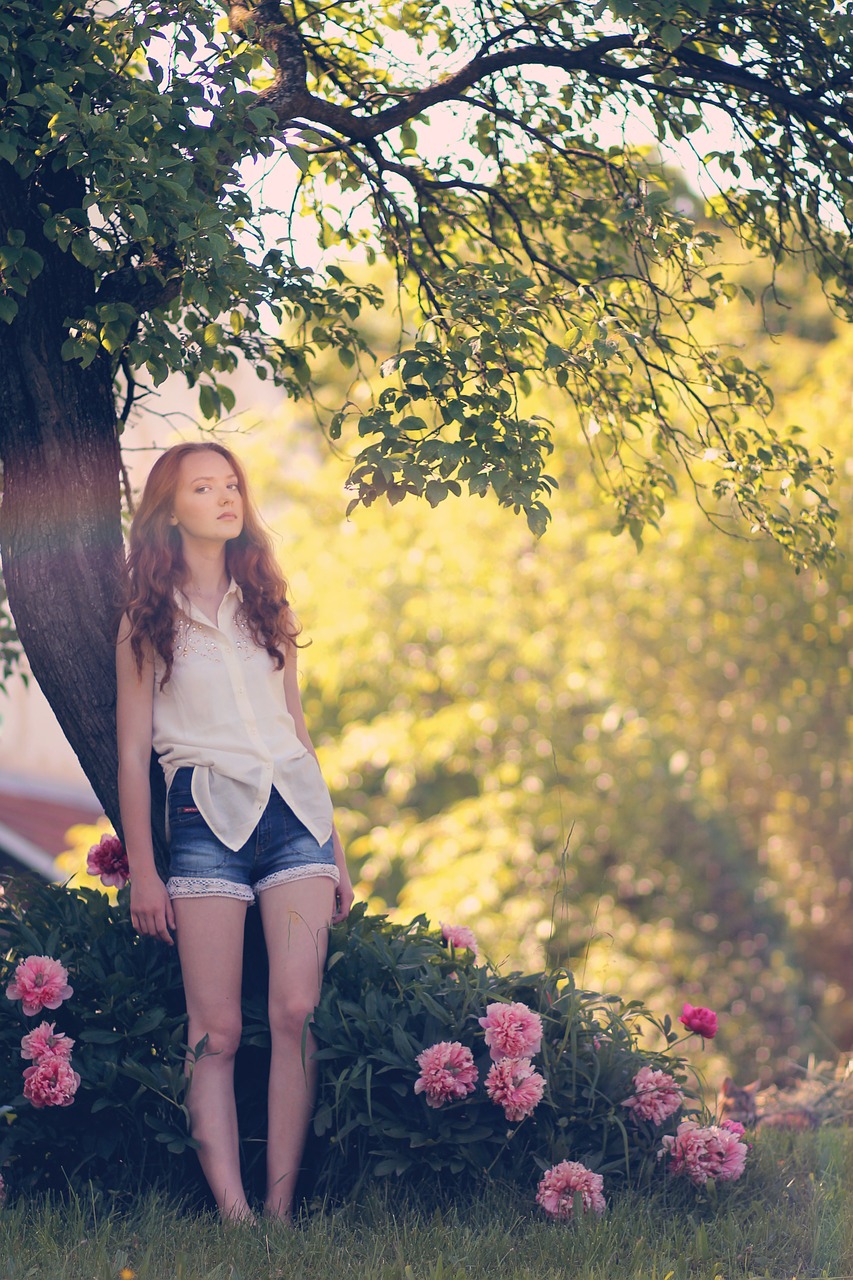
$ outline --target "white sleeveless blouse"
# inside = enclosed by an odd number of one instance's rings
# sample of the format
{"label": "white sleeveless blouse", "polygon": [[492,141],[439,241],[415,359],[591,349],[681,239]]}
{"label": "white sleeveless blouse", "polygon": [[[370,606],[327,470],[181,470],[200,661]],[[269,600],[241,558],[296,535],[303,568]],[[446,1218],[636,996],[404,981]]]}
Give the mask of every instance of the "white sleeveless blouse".
{"label": "white sleeveless blouse", "polygon": [[178,768],[193,767],[192,794],[199,811],[218,839],[235,851],[247,841],[265,809],[273,786],[321,845],[331,836],[333,821],[332,801],[316,760],[297,737],[294,721],[287,709],[282,673],[265,650],[254,643],[242,610],[242,591],[233,578],[213,624],[178,590],[174,595],[180,611],[176,627],[172,675],[162,691],[158,686],[166,665],[156,656],[153,713],[153,746],[160,758],[168,788]]}

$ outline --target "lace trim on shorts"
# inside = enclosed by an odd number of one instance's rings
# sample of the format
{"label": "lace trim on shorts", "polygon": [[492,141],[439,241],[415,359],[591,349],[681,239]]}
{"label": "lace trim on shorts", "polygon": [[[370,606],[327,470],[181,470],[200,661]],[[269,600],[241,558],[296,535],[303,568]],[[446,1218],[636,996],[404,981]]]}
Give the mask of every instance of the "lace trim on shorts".
{"label": "lace trim on shorts", "polygon": [[166,887],[170,898],[194,898],[208,896],[219,896],[235,898],[248,903],[254,903],[254,895],[250,887],[219,878],[195,877],[170,877]]}
{"label": "lace trim on shorts", "polygon": [[255,893],[278,884],[316,876],[325,876],[333,879],[336,885],[340,882],[340,873],[338,868],[335,864],[321,863],[317,864],[307,864],[297,867],[281,870],[264,877],[253,885]]}

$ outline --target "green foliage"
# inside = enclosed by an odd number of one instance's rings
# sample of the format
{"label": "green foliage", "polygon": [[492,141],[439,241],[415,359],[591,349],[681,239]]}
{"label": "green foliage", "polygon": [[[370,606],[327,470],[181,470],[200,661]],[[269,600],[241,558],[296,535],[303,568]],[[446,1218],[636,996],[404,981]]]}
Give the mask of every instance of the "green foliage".
{"label": "green foliage", "polygon": [[[656,526],[679,479],[703,468],[720,505],[782,546],[796,567],[829,561],[834,553],[830,460],[766,417],[772,405],[761,376],[720,340],[701,337],[696,323],[737,296],[737,286],[714,260],[721,225],[728,225],[774,263],[802,256],[843,313],[851,297],[850,214],[853,204],[849,108],[844,97],[851,35],[830,0],[745,12],[734,0],[546,6],[484,3],[465,19],[449,5],[379,3],[225,6],[210,0],[67,7],[49,0],[10,0],[0,15],[0,87],[4,100],[0,161],[11,194],[0,260],[0,323],[18,324],[25,301],[49,310],[55,295],[46,279],[73,282],[74,310],[64,318],[63,357],[83,365],[108,359],[122,391],[159,384],[177,370],[198,390],[201,416],[212,423],[235,407],[228,381],[240,357],[295,397],[314,397],[314,374],[328,349],[350,370],[369,357],[355,321],[383,301],[371,283],[357,285],[332,263],[329,250],[373,264],[382,255],[419,294],[423,319],[414,343],[389,344],[388,382],[374,403],[325,406],[333,436],[352,412],[361,444],[350,479],[356,503],[418,495],[434,506],[452,494],[493,492],[542,534],[554,485],[552,424],[521,403],[532,385],[553,384],[587,436],[589,459],[614,508],[614,527],[640,542]],[[716,191],[716,224],[673,200],[668,175],[648,149],[607,142],[606,128],[645,113],[664,146],[691,140]],[[251,193],[251,167],[275,160],[283,178],[272,208]],[[307,213],[324,254],[324,271],[307,271],[296,252]],[[730,151],[719,150],[703,119],[709,99],[729,123]],[[456,119],[439,109],[462,99]]]}
{"label": "green foliage", "polygon": [[[530,237],[545,222],[560,247],[560,271],[548,282],[539,271],[526,275],[491,251],[482,262],[429,273],[429,316],[415,343],[382,365],[383,375],[397,374],[398,387],[383,389],[374,408],[356,415],[359,435],[368,437],[349,479],[362,503],[384,494],[394,503],[409,492],[424,494],[432,505],[465,486],[474,495],[493,489],[503,504],[524,510],[533,533],[543,533],[550,515],[545,503],[558,481],[543,469],[554,444],[554,424],[542,415],[523,412],[535,382],[551,384],[561,391],[586,437],[593,469],[616,511],[615,533],[627,530],[640,547],[644,529],[657,528],[682,467],[719,470],[713,494],[787,547],[793,561],[801,567],[820,543],[830,553],[835,513],[822,488],[833,475],[827,459],[813,457],[801,442],[762,421],[773,405],[768,387],[755,370],[722,345],[696,343],[697,316],[731,300],[740,291],[714,265],[721,237],[669,208],[670,193],[660,180],[640,197],[631,185],[652,178],[633,178],[645,165],[638,154],[615,167],[622,201],[618,215],[589,197],[581,210],[554,202],[552,167],[538,157],[519,172],[504,167],[502,193],[516,192],[517,208],[504,215],[506,237],[512,223],[521,223]],[[786,493],[811,482],[824,497],[804,520],[774,500],[781,481]],[[659,253],[666,243],[666,260],[648,280],[635,264]],[[426,418],[412,414],[417,401],[430,406]]]}
{"label": "green foliage", "polygon": [[[549,514],[539,497],[552,491],[557,481],[542,469],[553,446],[545,420],[519,417],[514,377],[525,374],[526,360],[515,352],[538,337],[545,310],[533,280],[521,278],[501,265],[464,270],[444,283],[449,308],[447,341],[432,317],[427,327],[436,337],[420,336],[414,346],[383,362],[382,374],[399,373],[400,387],[383,389],[373,410],[358,414],[358,434],[373,441],[364,446],[348,481],[358,492],[349,509],[385,494],[393,505],[409,493],[423,495],[435,507],[449,495],[460,495],[462,482],[473,495],[493,491],[503,505],[525,510],[530,529],[542,534]],[[345,411],[334,418],[331,435],[340,437]],[[416,411],[429,401],[429,422]]]}
{"label": "green foliage", "polygon": [[[557,395],[534,394],[523,408],[554,420],[554,523],[541,543],[496,510],[494,501],[444,503],[439,512],[373,507],[342,523],[339,502],[345,462],[318,458],[308,434],[272,422],[242,450],[283,541],[282,562],[312,646],[305,651],[303,701],[336,802],[344,841],[370,908],[404,922],[418,912],[471,925],[491,957],[527,969],[566,964],[585,974],[582,984],[677,1008],[683,998],[727,1012],[726,1032],[703,1055],[711,1086],[730,1068],[751,1080],[763,1064],[851,1043],[849,842],[851,809],[849,620],[852,591],[849,530],[843,529],[842,560],[822,577],[808,572],[793,580],[774,547],[719,534],[683,494],[674,499],[647,556],[609,535],[574,427],[560,418]],[[839,453],[839,501],[851,506],[846,370],[853,355],[849,333],[835,325],[817,287],[793,269],[780,275],[776,297],[766,301],[771,338],[744,294],[729,304],[730,326],[741,336],[744,363],[765,362],[781,413]],[[329,359],[320,393],[332,401],[348,383]],[[738,269],[738,284],[757,292],[762,263],[751,258]],[[374,348],[386,341],[375,317],[367,337]]]}
{"label": "green foliage", "polygon": [[[372,291],[319,284],[277,247],[264,248],[252,226],[255,212],[236,168],[241,161],[270,155],[272,115],[249,86],[262,55],[218,28],[219,6],[202,3],[106,6],[66,14],[62,6],[13,0],[0,15],[0,77],[5,83],[6,111],[0,157],[23,183],[40,182],[42,199],[35,211],[44,243],[74,258],[98,291],[82,313],[68,317],[63,357],[89,365],[102,351],[131,370],[145,370],[156,387],[176,368],[200,389],[202,414],[209,419],[234,408],[233,392],[220,378],[235,369],[238,353],[252,361],[261,377],[271,373],[294,394],[301,394],[307,381],[304,346],[290,347],[263,333],[260,313],[265,307],[278,322],[297,313],[320,345],[357,346],[349,321]],[[22,298],[43,264],[21,228],[12,228],[0,253],[0,268],[6,289]],[[67,181],[42,179],[46,166]],[[1,317],[11,322],[16,314],[8,304]]]}
{"label": "green foliage", "polygon": [[[0,1135],[0,1163],[11,1186],[22,1191],[81,1188],[89,1182],[109,1194],[133,1193],[154,1182],[179,1184],[182,1166],[174,1160],[191,1145],[186,1126],[184,1059],[185,1018],[178,962],[174,950],[136,936],[126,911],[129,890],[123,890],[115,907],[101,891],[43,885],[29,891],[20,904],[2,898],[0,928],[4,949],[0,979],[0,1093],[12,1112]],[[71,1106],[36,1109],[22,1097],[22,1070],[29,1065],[20,1055],[20,1039],[44,1018],[73,1039],[72,1064],[82,1081]],[[24,1018],[20,1003],[7,1000],[5,990],[19,961],[30,955],[48,955],[65,965],[74,994],[55,1012],[46,1009],[40,1018]]]}
{"label": "green foliage", "polygon": [[[584,1159],[603,1174],[649,1180],[661,1132],[630,1121],[620,1102],[632,1092],[632,1078],[641,1065],[665,1067],[685,1084],[684,1062],[671,1051],[678,1035],[639,1005],[577,989],[570,972],[505,976],[446,946],[422,916],[405,927],[366,915],[363,903],[332,934],[328,971],[314,1023],[321,1066],[311,1181],[317,1193],[349,1194],[372,1178],[393,1174],[426,1185],[448,1177],[494,1174],[529,1187],[550,1164],[562,1158]],[[127,916],[127,889],[114,906],[98,890],[38,887],[17,907],[5,901],[0,921],[6,946],[0,981],[4,989],[21,959],[48,954],[65,965],[73,992],[59,1010],[25,1019],[17,1001],[0,1004],[0,1087],[9,1109],[0,1144],[0,1164],[8,1184],[18,1191],[82,1189],[87,1184],[109,1195],[130,1194],[155,1183],[175,1188],[193,1178],[181,1156],[193,1145],[187,1130],[184,1017],[178,964],[173,950],[135,935]],[[543,1015],[544,1037],[537,1063],[547,1082],[546,1095],[531,1118],[511,1128],[480,1087],[477,1097],[433,1111],[413,1091],[421,1050],[442,1039],[461,1040],[473,1049],[483,1078],[490,1062],[477,1021],[490,1002],[520,1000]],[[22,1095],[21,1037],[44,1018],[75,1040],[71,1063],[82,1079],[72,1104],[64,1108],[34,1108]],[[242,1132],[245,1155],[263,1140],[263,1097],[270,1031],[263,997],[256,991],[245,997],[243,1054],[250,1050],[255,1071],[238,1071],[238,1104],[248,1121]],[[657,1052],[639,1045],[643,1027],[660,1043]]]}
{"label": "green foliage", "polygon": [[[635,1124],[620,1103],[633,1092],[632,1079],[642,1065],[667,1070],[685,1085],[684,1062],[669,1051],[678,1038],[668,1022],[660,1024],[639,1004],[578,989],[570,971],[502,975],[491,966],[476,963],[469,952],[448,948],[422,915],[405,926],[368,916],[359,904],[343,927],[333,930],[327,976],[313,1023],[319,1047],[316,1056],[323,1065],[314,1130],[327,1139],[316,1182],[320,1192],[355,1191],[373,1177],[397,1177],[416,1186],[487,1174],[531,1187],[551,1164],[564,1159],[580,1160],[599,1173],[646,1182],[654,1172],[661,1131],[646,1124]],[[542,1016],[544,1041],[534,1063],[547,1082],[545,1096],[531,1116],[511,1125],[482,1088],[491,1060],[479,1023],[489,1003],[521,1001]],[[419,1069],[415,1058],[425,1048],[441,1041],[458,1041],[471,1048],[480,1078],[475,1094],[433,1110],[413,1090]],[[660,1053],[640,1046],[643,1023],[660,1043]]]}

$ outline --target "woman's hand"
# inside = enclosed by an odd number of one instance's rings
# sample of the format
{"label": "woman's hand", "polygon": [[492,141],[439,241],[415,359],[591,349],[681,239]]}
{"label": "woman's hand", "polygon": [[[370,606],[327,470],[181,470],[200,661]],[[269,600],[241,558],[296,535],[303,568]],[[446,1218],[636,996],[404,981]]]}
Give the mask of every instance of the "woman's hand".
{"label": "woman's hand", "polygon": [[175,929],[176,925],[173,905],[163,881],[155,871],[134,875],[131,880],[130,906],[132,924],[140,935],[156,937],[173,946],[173,941],[169,931]]}
{"label": "woman's hand", "polygon": [[332,925],[342,922],[349,914],[354,898],[353,887],[346,866],[342,867],[339,862],[340,880],[336,890],[335,901],[335,908],[331,920]]}
{"label": "woman's hand", "polygon": [[335,901],[335,907],[331,920],[332,925],[342,922],[349,914],[354,898],[354,892],[346,861],[346,857],[337,827],[333,825],[332,836],[335,863],[339,873],[340,880],[336,890]]}

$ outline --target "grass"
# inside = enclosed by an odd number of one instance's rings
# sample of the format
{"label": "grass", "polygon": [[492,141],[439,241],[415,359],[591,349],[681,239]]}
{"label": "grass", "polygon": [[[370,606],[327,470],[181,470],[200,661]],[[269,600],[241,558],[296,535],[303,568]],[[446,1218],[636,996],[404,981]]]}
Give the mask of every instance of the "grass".
{"label": "grass", "polygon": [[677,1183],[650,1196],[629,1192],[613,1195],[604,1218],[571,1226],[545,1221],[535,1207],[512,1192],[491,1185],[483,1195],[436,1210],[388,1189],[374,1189],[356,1204],[305,1215],[298,1228],[223,1227],[209,1215],[190,1215],[152,1194],[124,1212],[80,1199],[13,1206],[0,1213],[0,1280],[315,1280],[597,1280],[852,1280],[853,1271],[853,1134],[850,1130],[826,1129],[808,1133],[767,1132],[757,1141],[745,1179],[723,1190],[716,1205]]}

